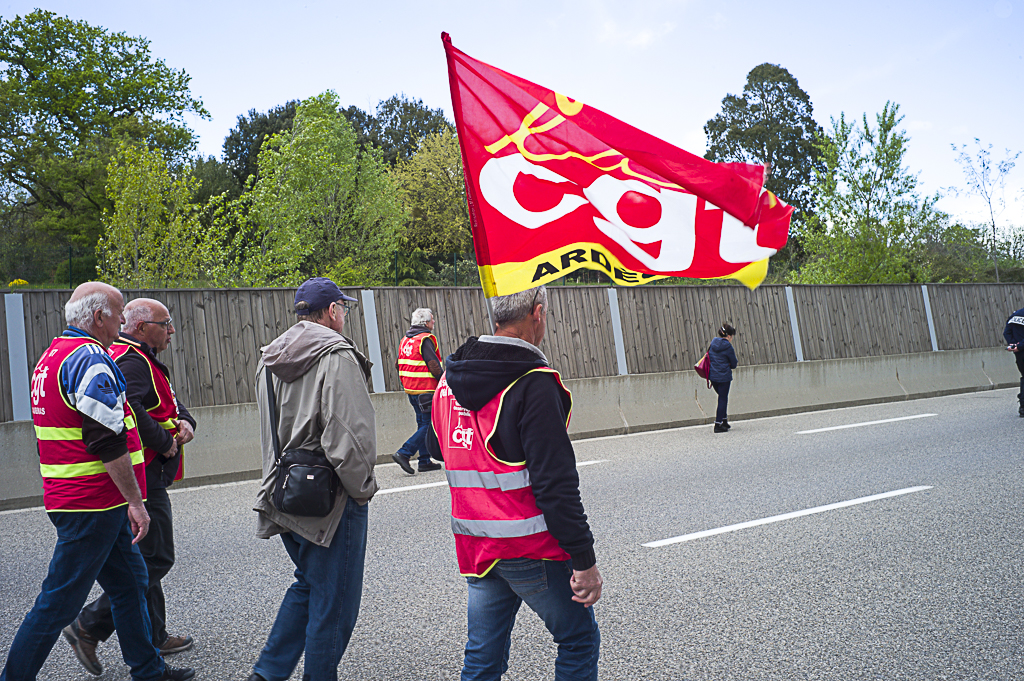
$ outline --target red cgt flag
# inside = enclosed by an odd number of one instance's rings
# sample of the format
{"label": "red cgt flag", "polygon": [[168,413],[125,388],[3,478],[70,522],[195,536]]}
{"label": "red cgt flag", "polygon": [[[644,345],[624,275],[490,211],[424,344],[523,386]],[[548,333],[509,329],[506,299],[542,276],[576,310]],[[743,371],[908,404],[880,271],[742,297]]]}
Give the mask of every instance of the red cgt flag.
{"label": "red cgt flag", "polygon": [[763,188],[767,168],[761,165],[711,163],[579,102],[474,59],[453,47],[448,33],[443,33],[454,111],[462,153],[468,206],[484,295],[506,295],[540,285],[581,268],[599,269],[620,285],[636,285],[668,276],[699,278],[735,278],[754,289],[767,273],[767,259],[787,243],[791,208]]}

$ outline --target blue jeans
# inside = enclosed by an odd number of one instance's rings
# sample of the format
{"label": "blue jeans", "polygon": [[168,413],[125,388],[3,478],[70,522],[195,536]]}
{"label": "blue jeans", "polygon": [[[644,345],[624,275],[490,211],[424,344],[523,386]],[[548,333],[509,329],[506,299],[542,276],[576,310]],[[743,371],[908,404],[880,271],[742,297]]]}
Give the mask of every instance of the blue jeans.
{"label": "blue jeans", "polygon": [[430,413],[422,410],[419,405],[419,395],[407,395],[416,415],[417,430],[402,446],[398,451],[411,459],[419,452],[419,464],[430,464],[430,457],[426,447],[426,441],[427,429],[430,425],[431,421]]}
{"label": "blue jeans", "polygon": [[160,678],[164,671],[164,663],[151,641],[151,628],[145,597],[148,584],[146,566],[138,547],[132,544],[132,536],[127,518],[127,508],[123,506],[108,511],[90,512],[52,512],[47,515],[57,531],[57,542],[40,594],[15,635],[0,681],[33,681],[64,627],[76,619],[89,594],[94,582],[98,582],[110,599],[123,659],[131,668],[132,678],[138,681]]}
{"label": "blue jeans", "polygon": [[347,646],[357,619],[361,596],[367,535],[368,504],[360,505],[349,498],[337,529],[329,547],[318,546],[294,533],[285,533],[281,535],[286,550],[296,566],[295,581],[286,592],[270,634],[253,671],[268,681],[284,681],[290,677],[305,649],[304,681],[336,681],[338,665]]}
{"label": "blue jeans", "polygon": [[727,419],[728,396],[731,385],[731,381],[723,382],[712,382],[712,386],[718,396],[718,400],[716,416],[716,423],[721,423]]}
{"label": "blue jeans", "polygon": [[597,681],[600,640],[599,629],[592,609],[573,601],[569,580],[572,573],[571,562],[551,561],[521,558],[500,560],[484,578],[466,577],[469,587],[468,610],[468,635],[461,681],[497,681],[508,668],[512,632],[517,612],[524,601],[544,622],[558,647],[555,669],[555,681]]}

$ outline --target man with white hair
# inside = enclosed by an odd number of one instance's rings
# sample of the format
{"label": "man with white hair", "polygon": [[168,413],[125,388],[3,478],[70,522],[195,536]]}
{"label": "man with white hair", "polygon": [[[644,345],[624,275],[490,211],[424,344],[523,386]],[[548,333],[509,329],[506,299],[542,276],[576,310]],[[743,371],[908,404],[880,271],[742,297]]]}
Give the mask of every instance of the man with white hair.
{"label": "man with white hair", "polygon": [[[196,422],[176,396],[170,381],[169,368],[155,356],[167,349],[175,329],[169,310],[157,300],[138,297],[124,307],[125,323],[109,351],[125,378],[127,398],[135,415],[138,430],[144,449],[147,495],[145,506],[151,520],[149,532],[138,544],[147,566],[149,585],[146,598],[151,623],[153,643],[164,656],[190,649],[193,644],[192,636],[171,636],[167,634],[165,600],[161,582],[175,562],[171,503],[166,489],[183,475],[182,446],[193,439]],[[76,621],[65,628],[64,634],[85,669],[96,676],[103,673],[96,652],[98,642],[107,640],[115,629],[110,599],[105,593],[83,609]]]}
{"label": "man with white hair", "polygon": [[142,445],[127,396],[124,377],[106,350],[117,337],[123,318],[124,299],[117,289],[99,282],[88,282],[75,289],[64,311],[69,328],[51,343],[34,369],[31,386],[32,410],[37,437],[43,483],[44,505],[57,532],[57,541],[42,591],[15,634],[0,681],[34,681],[63,628],[74,621],[96,581],[110,597],[123,658],[136,681],[181,681],[194,678],[194,670],[167,667],[151,640],[145,595],[148,583],[146,565],[137,545],[147,534],[151,521],[144,505],[145,479]]}
{"label": "man with white hair", "polygon": [[402,385],[415,412],[417,429],[413,434],[391,458],[408,474],[415,474],[410,460],[419,453],[418,471],[423,472],[439,470],[441,465],[432,461],[425,445],[426,434],[430,423],[430,407],[438,381],[443,372],[438,352],[438,341],[433,332],[435,321],[430,308],[418,308],[412,312],[411,326],[399,344],[398,356],[395,362]]}
{"label": "man with white hair", "polygon": [[446,370],[435,393],[428,449],[442,452],[452,500],[452,526],[459,569],[468,582],[468,635],[461,681],[498,681],[507,669],[515,617],[523,601],[539,615],[558,645],[554,679],[597,681],[600,634],[592,606],[600,598],[603,582],[596,564],[593,538],[581,499],[574,451],[566,430],[573,400],[538,346],[546,332],[547,291],[543,286],[491,299],[495,334],[470,338],[448,358]]}

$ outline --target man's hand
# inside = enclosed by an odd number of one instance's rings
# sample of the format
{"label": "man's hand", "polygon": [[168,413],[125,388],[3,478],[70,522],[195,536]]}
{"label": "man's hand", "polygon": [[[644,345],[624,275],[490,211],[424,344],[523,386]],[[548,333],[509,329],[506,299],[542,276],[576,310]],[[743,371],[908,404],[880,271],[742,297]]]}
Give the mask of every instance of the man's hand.
{"label": "man's hand", "polygon": [[172,458],[177,454],[178,450],[178,441],[176,435],[172,440],[170,448],[166,451],[160,454],[163,458],[168,460]]}
{"label": "man's hand", "polygon": [[150,521],[150,517],[145,507],[142,503],[128,504],[128,517],[130,522],[131,530],[134,536],[132,543],[137,544],[148,532]]}
{"label": "man's hand", "polygon": [[183,419],[176,422],[178,430],[175,436],[178,445],[184,445],[194,439],[194,431],[191,424]]}
{"label": "man's hand", "polygon": [[572,600],[583,604],[587,607],[591,606],[597,602],[601,595],[603,581],[599,571],[596,565],[584,571],[578,571],[574,570],[570,581],[570,585],[574,593]]}

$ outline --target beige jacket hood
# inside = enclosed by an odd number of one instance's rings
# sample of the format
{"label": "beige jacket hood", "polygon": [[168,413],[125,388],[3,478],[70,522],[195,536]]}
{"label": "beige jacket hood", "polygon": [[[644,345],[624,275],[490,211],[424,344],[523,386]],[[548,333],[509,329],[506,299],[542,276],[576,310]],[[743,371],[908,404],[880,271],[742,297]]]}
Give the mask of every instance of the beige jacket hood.
{"label": "beige jacket hood", "polygon": [[[263,349],[256,376],[257,403],[260,416],[261,447],[263,456],[263,480],[254,508],[259,514],[257,536],[265,538],[284,532],[293,532],[319,545],[329,547],[349,496],[359,503],[366,503],[378,489],[373,470],[376,460],[376,438],[375,417],[367,386],[370,375],[370,364],[349,339],[329,328],[312,322],[300,321]],[[271,504],[272,490],[277,471],[269,414],[266,369],[271,372],[278,411],[278,436],[282,450],[299,448],[323,452],[332,465],[341,482],[332,512],[324,518],[299,517],[281,513]]]}

